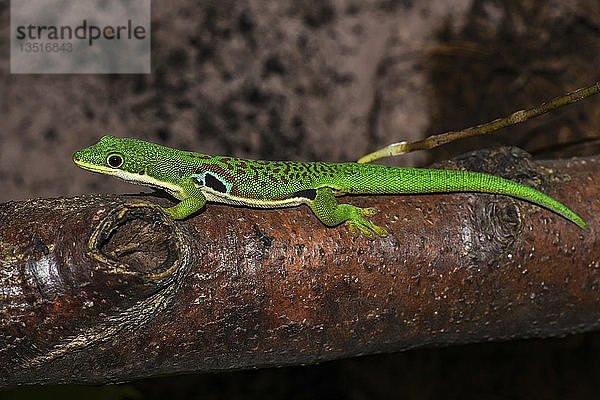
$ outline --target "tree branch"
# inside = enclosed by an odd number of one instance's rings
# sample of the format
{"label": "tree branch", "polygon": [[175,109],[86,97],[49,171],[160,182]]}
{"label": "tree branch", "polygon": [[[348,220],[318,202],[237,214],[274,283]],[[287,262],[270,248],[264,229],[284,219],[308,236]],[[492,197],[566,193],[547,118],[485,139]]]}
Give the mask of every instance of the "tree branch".
{"label": "tree branch", "polygon": [[518,149],[504,149],[473,153],[439,166],[487,171],[535,186],[570,206],[591,225],[585,232],[557,215],[530,204],[502,196],[473,194],[355,197],[346,199],[353,204],[379,208],[374,221],[390,230],[390,237],[373,241],[351,237],[343,227],[326,228],[304,207],[276,210],[259,210],[210,204],[200,214],[182,222],[169,221],[152,203],[166,200],[139,196],[85,196],[66,199],[41,199],[0,204],[0,385],[67,382],[104,383],[172,373],[311,363],[369,353],[397,351],[417,347],[516,338],[553,336],[596,329],[600,324],[600,243],[596,236],[600,211],[600,160],[596,158],[535,163]]}

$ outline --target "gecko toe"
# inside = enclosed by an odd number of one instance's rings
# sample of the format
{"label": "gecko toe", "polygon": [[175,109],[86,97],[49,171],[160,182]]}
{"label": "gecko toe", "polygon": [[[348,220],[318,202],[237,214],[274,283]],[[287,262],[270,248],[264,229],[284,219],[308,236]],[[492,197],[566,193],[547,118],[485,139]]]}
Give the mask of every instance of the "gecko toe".
{"label": "gecko toe", "polygon": [[378,211],[377,209],[372,207],[367,207],[369,208],[361,208],[360,211],[363,216],[372,216],[378,213]]}
{"label": "gecko toe", "polygon": [[345,224],[348,228],[352,236],[357,236],[361,233],[367,238],[372,240],[375,239],[376,235],[380,237],[386,237],[388,234],[387,230],[378,226],[367,220],[364,219],[360,220],[355,220],[347,221]]}

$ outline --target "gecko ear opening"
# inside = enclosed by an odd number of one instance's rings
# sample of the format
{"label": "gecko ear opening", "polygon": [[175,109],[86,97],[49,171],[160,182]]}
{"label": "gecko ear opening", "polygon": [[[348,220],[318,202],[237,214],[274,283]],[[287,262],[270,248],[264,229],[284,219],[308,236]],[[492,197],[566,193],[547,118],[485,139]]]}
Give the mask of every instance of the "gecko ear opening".
{"label": "gecko ear opening", "polygon": [[120,167],[124,164],[123,156],[117,153],[113,153],[108,156],[106,160],[108,166],[115,169]]}

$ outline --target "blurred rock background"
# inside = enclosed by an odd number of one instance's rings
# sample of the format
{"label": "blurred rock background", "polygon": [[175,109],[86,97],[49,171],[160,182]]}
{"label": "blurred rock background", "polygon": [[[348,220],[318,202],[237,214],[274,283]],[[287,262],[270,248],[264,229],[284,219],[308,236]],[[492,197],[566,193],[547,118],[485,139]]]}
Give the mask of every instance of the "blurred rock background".
{"label": "blurred rock background", "polygon": [[[79,170],[71,164],[70,154],[106,134],[136,137],[179,148],[254,158],[308,160],[353,160],[382,145],[485,122],[600,80],[600,2],[581,0],[449,0],[211,1],[154,1],[152,21],[152,75],[10,75],[9,1],[0,0],[0,201],[99,192],[135,192],[146,190]],[[587,334],[559,340],[542,340],[421,350],[332,362],[317,366],[160,378],[133,383],[129,388],[146,399],[170,398],[353,398],[464,398],[593,398],[600,391],[599,334]],[[475,138],[430,152],[410,155],[390,161],[402,165],[423,165],[473,149],[505,144],[519,146],[536,155],[547,157],[599,154],[600,99],[593,98],[485,139]],[[0,398],[39,398],[54,392],[44,387],[39,391],[0,392]],[[69,398],[67,388],[56,397]]]}

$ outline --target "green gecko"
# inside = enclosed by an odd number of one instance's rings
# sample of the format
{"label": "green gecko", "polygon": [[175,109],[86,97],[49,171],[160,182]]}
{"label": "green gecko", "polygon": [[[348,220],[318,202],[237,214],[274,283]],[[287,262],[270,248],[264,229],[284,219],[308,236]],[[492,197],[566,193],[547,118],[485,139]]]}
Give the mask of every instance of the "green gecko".
{"label": "green gecko", "polygon": [[387,236],[387,231],[365,218],[376,214],[375,208],[362,208],[348,204],[339,204],[335,198],[340,195],[449,193],[454,192],[481,192],[505,195],[531,202],[557,213],[584,229],[588,227],[580,216],[558,201],[530,187],[492,175],[469,171],[395,167],[375,164],[277,161],[264,161],[209,155],[174,149],[137,139],[105,136],[97,143],[73,154],[74,163],[84,169],[117,177],[129,182],[165,190],[181,202],[163,211],[174,219],[183,219],[203,208],[207,201],[261,208],[289,207],[307,204],[322,223],[329,227],[345,223],[354,236],[361,232],[369,238]]}

